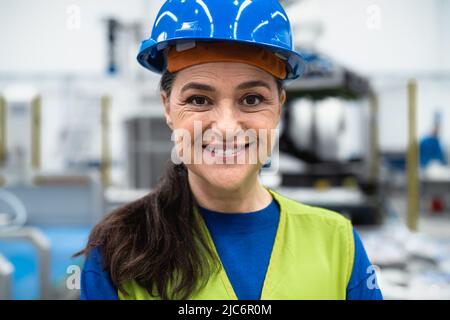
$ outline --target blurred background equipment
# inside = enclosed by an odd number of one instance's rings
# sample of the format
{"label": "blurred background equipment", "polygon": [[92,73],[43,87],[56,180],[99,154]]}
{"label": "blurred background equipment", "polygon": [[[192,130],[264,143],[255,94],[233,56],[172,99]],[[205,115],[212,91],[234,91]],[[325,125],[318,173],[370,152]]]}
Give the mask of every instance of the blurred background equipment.
{"label": "blurred background equipment", "polygon": [[[2,160],[0,167],[2,189],[0,191],[0,251],[2,255],[0,270],[0,294],[7,299],[49,299],[77,297],[78,292],[70,291],[66,286],[67,268],[72,264],[81,266],[81,259],[71,259],[72,255],[81,248],[92,226],[100,220],[105,213],[103,199],[103,183],[107,186],[110,171],[109,118],[111,100],[105,95],[89,106],[98,112],[91,113],[94,122],[82,121],[76,130],[71,131],[71,121],[64,130],[66,143],[72,143],[62,159],[67,166],[62,171],[42,169],[41,153],[42,149],[42,106],[41,97],[34,88],[27,85],[15,85],[5,87],[1,108]],[[98,156],[93,160],[89,154],[93,145],[84,142],[93,142],[96,135],[101,136]]]}
{"label": "blurred background equipment", "polygon": [[3,300],[11,300],[12,298],[12,275],[14,271],[14,266],[4,257],[0,254],[0,299]]}
{"label": "blurred background equipment", "polygon": [[10,180],[18,182],[23,182],[27,180],[32,172],[40,168],[41,155],[40,154],[41,132],[41,98],[34,87],[23,85],[13,85],[5,89],[0,108],[2,127],[1,157],[2,161]]}
{"label": "blurred background equipment", "polygon": [[376,114],[377,106],[370,106],[376,101],[368,80],[341,66],[320,54],[311,52],[308,56],[309,63],[306,76],[290,84],[287,88],[287,99],[283,115],[282,131],[280,141],[280,169],[281,183],[278,190],[284,194],[289,194],[293,198],[311,205],[316,205],[340,212],[351,218],[354,224],[374,224],[382,222],[381,194],[378,189],[378,179],[377,172],[372,172],[372,168],[378,166],[377,160],[379,147],[374,136],[377,129]]}
{"label": "blurred background equipment", "polygon": [[[40,294],[42,298],[47,299],[51,298],[50,294],[49,279],[49,268],[50,254],[49,243],[46,237],[39,229],[31,227],[23,227],[27,219],[27,212],[23,203],[15,196],[11,193],[4,190],[0,190],[0,240],[4,241],[13,240],[20,240],[29,242],[36,247],[38,253],[39,269],[39,278]],[[0,274],[1,279],[0,284],[0,294],[4,295],[5,299],[12,299],[12,277],[14,269],[6,259],[0,256]]]}
{"label": "blurred background equipment", "polygon": [[424,209],[435,215],[443,215],[450,207],[450,168],[448,164],[447,156],[441,140],[441,130],[442,116],[441,112],[435,111],[433,119],[432,129],[430,134],[423,137],[420,142],[420,162],[421,174],[420,178],[422,190],[422,195],[424,205]]}
{"label": "blurred background equipment", "polygon": [[[27,212],[25,207],[21,201],[15,196],[11,193],[4,190],[0,190],[0,230],[3,232],[12,230],[20,228],[26,223],[27,217]],[[5,205],[10,208],[3,209]]]}
{"label": "blurred background equipment", "polygon": [[439,164],[443,166],[447,165],[448,163],[445,151],[443,149],[441,139],[441,130],[442,116],[440,112],[435,112],[434,116],[432,129],[429,135],[422,138],[420,144],[420,164],[421,168],[425,168],[433,162],[437,162]]}
{"label": "blurred background equipment", "polygon": [[128,172],[129,186],[136,189],[149,189],[155,186],[165,168],[167,162],[170,158],[172,149],[171,132],[167,125],[164,117],[162,108],[138,116],[130,117],[126,122],[127,131],[128,165]]}

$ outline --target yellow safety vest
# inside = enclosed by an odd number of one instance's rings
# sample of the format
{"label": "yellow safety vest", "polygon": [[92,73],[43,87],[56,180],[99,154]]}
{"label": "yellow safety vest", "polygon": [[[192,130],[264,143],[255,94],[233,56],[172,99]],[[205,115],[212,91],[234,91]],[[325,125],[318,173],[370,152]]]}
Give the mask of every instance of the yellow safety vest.
{"label": "yellow safety vest", "polygon": [[[351,222],[346,218],[338,213],[315,207],[308,206],[297,202],[268,189],[280,207],[280,219],[261,295],[261,300],[278,299],[346,299],[346,289],[352,272],[354,257],[354,242]],[[188,298],[194,300],[215,300],[238,299],[228,278],[222,264],[220,264],[219,271],[211,275],[202,288]],[[151,296],[146,289],[142,288],[134,281],[130,281],[124,284],[124,288],[129,295],[124,295],[119,291],[119,299],[126,300],[154,300],[160,298]],[[202,227],[206,233],[208,241],[216,254],[217,252],[210,234],[203,219],[200,219]],[[195,208],[196,215],[201,216]]]}

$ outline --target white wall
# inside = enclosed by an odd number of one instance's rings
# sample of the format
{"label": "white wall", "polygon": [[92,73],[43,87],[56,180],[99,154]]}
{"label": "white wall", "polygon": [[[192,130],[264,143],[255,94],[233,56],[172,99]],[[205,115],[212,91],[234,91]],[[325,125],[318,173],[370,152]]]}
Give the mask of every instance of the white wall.
{"label": "white wall", "polygon": [[46,75],[72,73],[76,75],[90,74],[103,74],[106,69],[106,27],[105,18],[114,17],[124,22],[141,22],[145,30],[149,30],[156,14],[154,8],[162,1],[130,0],[125,1],[115,0],[0,0],[0,30],[1,48],[0,73],[24,74],[39,73]]}
{"label": "white wall", "polygon": [[[444,47],[448,50],[450,39],[450,32],[443,33],[441,27],[446,26],[448,31],[450,8],[448,1],[442,0],[305,0],[296,5],[290,7],[288,13],[295,26],[294,33],[297,43],[301,44],[302,34],[311,22],[319,22],[323,28],[323,33],[316,43],[316,48],[355,70],[372,75],[387,73],[411,73],[437,71],[441,71],[445,59],[447,71],[450,71],[450,56],[441,54]],[[377,20],[377,9],[379,14]]]}
{"label": "white wall", "polygon": [[441,50],[440,51],[440,62],[441,60],[443,70],[450,70],[450,1],[446,0],[438,0],[438,7],[439,11],[438,22],[439,26]]}

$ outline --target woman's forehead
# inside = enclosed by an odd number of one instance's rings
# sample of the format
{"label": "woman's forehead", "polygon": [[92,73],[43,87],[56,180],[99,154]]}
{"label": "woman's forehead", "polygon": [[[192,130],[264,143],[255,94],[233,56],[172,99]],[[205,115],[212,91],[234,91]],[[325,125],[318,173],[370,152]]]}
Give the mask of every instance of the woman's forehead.
{"label": "woman's forehead", "polygon": [[235,62],[210,62],[189,67],[178,72],[177,78],[180,84],[194,80],[194,79],[211,82],[222,82],[226,81],[227,84],[233,83],[233,84],[251,80],[259,80],[264,81],[272,85],[276,84],[274,77],[267,72],[255,66],[243,63]]}

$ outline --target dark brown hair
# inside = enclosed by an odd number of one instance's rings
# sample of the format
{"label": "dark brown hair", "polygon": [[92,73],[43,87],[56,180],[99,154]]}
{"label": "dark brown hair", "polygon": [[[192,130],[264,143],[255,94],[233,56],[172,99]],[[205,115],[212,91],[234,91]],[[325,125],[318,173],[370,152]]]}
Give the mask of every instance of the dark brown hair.
{"label": "dark brown hair", "polygon": [[[87,256],[92,249],[99,248],[102,258],[103,268],[109,273],[113,283],[122,293],[127,294],[123,286],[125,282],[133,280],[152,295],[164,299],[185,299],[196,290],[205,284],[211,273],[218,270],[218,258],[210,246],[193,211],[195,203],[188,181],[188,173],[184,164],[177,165],[168,160],[166,171],[153,191],[144,197],[113,211],[94,227],[89,237],[86,247],[75,255],[83,255]],[[160,90],[164,91],[169,99],[176,73],[165,72],[161,77]],[[277,84],[280,94],[283,87],[283,82],[277,78]]]}

